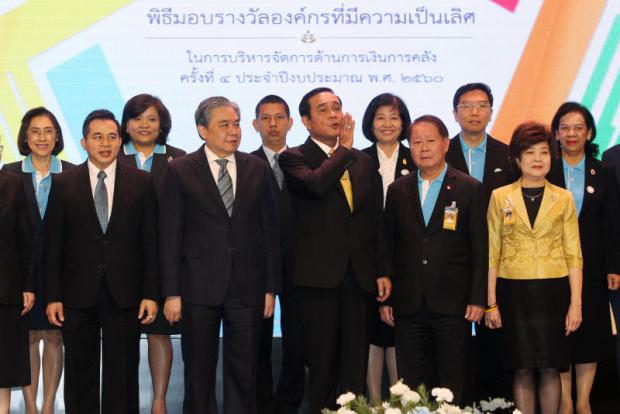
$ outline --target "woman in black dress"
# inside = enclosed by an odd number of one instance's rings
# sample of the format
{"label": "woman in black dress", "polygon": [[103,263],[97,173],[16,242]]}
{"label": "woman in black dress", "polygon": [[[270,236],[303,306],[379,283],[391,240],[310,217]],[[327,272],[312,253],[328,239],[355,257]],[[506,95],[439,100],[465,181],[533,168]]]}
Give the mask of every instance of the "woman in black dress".
{"label": "woman in black dress", "polygon": [[[162,192],[162,188],[168,169],[168,163],[174,158],[184,155],[184,151],[166,144],[167,138],[171,128],[171,119],[170,114],[159,98],[146,94],[140,94],[131,98],[124,107],[121,125],[121,134],[124,145],[117,158],[121,162],[128,163],[140,169],[151,173],[159,203]],[[154,322],[149,325],[142,325],[142,333],[147,334],[148,346],[148,357],[153,387],[153,393],[152,414],[166,413],[166,404],[165,399],[169,383],[173,356],[170,335],[180,333],[180,325],[170,326],[163,315],[164,304],[160,304],[158,314]]]}
{"label": "woman in black dress", "polygon": [[[23,392],[26,414],[39,413],[36,403],[38,388],[39,372],[42,367],[43,379],[43,397],[42,414],[50,414],[54,412],[55,399],[63,369],[63,345],[61,332],[59,328],[49,323],[46,316],[41,291],[43,283],[43,246],[47,200],[52,186],[52,176],[73,167],[73,164],[63,161],[56,157],[64,148],[63,134],[55,115],[42,106],[30,110],[23,116],[17,139],[17,145],[21,155],[25,156],[24,160],[5,165],[4,168],[20,176],[28,206],[28,215],[35,234],[37,287],[36,294],[38,299],[28,317],[29,326],[30,350],[31,384],[23,388]],[[41,340],[43,344],[43,354],[41,358],[39,347]]]}
{"label": "woman in black dress", "polygon": [[28,324],[24,315],[30,311],[35,301],[34,244],[32,229],[29,222],[24,192],[18,176],[3,169],[0,173],[0,338],[0,414],[9,414],[11,387],[28,385],[30,381],[28,342]]}
{"label": "woman in black dress", "polygon": [[[557,163],[548,176],[549,181],[570,191],[573,195],[578,213],[581,244],[584,262],[583,267],[582,311],[584,319],[580,328],[573,336],[571,364],[575,366],[577,398],[576,408],[578,413],[591,413],[589,398],[595,375],[598,361],[612,358],[614,353],[608,297],[608,285],[607,280],[620,273],[620,257],[617,253],[617,248],[620,244],[620,233],[618,215],[620,204],[617,185],[612,171],[595,158],[598,152],[598,146],[592,142],[596,139],[596,129],[593,117],[588,109],[576,102],[566,102],[559,107],[551,123],[552,131],[559,142],[561,150],[561,162]],[[566,414],[573,413],[571,369],[562,373],[562,406],[560,412]]]}
{"label": "woman in black dress", "polygon": [[[415,168],[411,156],[410,149],[400,142],[407,139],[407,131],[411,121],[408,109],[402,99],[397,96],[387,93],[374,97],[369,104],[363,117],[362,129],[365,137],[374,144],[362,151],[371,156],[382,178],[384,203],[388,186],[396,179],[409,173]],[[394,336],[394,329],[381,321],[377,310],[372,331],[367,374],[367,385],[369,392],[369,400],[375,405],[380,404],[384,361],[387,365],[390,384],[394,384],[398,379],[396,367]]]}

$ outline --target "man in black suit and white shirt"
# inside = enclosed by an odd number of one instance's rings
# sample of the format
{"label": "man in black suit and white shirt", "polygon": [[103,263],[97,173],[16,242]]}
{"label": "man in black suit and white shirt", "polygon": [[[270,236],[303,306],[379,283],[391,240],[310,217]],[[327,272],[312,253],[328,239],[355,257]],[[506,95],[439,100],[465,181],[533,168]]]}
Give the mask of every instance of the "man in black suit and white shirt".
{"label": "man in black suit and white shirt", "polygon": [[310,135],[304,144],[286,151],[279,158],[292,199],[295,212],[295,251],[293,283],[297,289],[309,367],[309,413],[315,414],[325,407],[334,407],[338,388],[360,394],[364,392],[368,357],[370,312],[375,308],[369,302],[374,295],[382,302],[391,294],[391,283],[385,272],[381,229],[382,195],[380,178],[372,160],[368,155],[353,148],[354,122],[349,114],[343,114],[341,99],[330,88],[316,88],[305,95],[300,102],[299,109],[302,121]]}
{"label": "man in black suit and white shirt", "polygon": [[[159,284],[156,262],[156,199],[154,188],[148,174],[116,162],[116,157],[121,145],[118,122],[108,110],[95,110],[84,120],[82,145],[88,154],[88,160],[80,166],[55,177],[49,203],[45,244],[45,281],[44,292],[49,322],[62,328],[65,347],[65,404],[68,412],[86,413],[138,413],[139,323],[151,324],[157,312]],[[99,401],[100,357],[100,328],[103,333],[103,388],[101,405]]]}
{"label": "man in black suit and white shirt", "polygon": [[[485,210],[481,204],[480,183],[467,175],[449,166],[444,160],[449,144],[448,130],[440,119],[429,114],[414,120],[409,131],[411,153],[419,171],[394,182],[388,189],[385,213],[390,271],[394,284],[392,306],[382,306],[381,311],[384,322],[394,326],[398,373],[411,388],[420,385],[449,387],[454,393],[456,404],[463,405],[465,388],[469,377],[468,348],[471,323],[481,321],[486,303],[488,258]],[[430,383],[436,375],[438,384]],[[434,355],[429,354],[429,343],[431,348]]]}
{"label": "man in black suit and white shirt", "polygon": [[279,155],[287,149],[286,138],[293,124],[288,104],[281,97],[274,95],[267,95],[260,100],[256,106],[253,126],[260,135],[263,145],[251,153],[269,163],[272,171],[273,190],[276,196],[280,225],[282,268],[282,292],[279,297],[281,307],[280,320],[282,335],[282,355],[280,376],[277,384],[275,396],[273,390],[272,365],[273,317],[264,320],[259,356],[257,388],[258,396],[258,414],[296,414],[299,410],[303,397],[305,384],[305,357],[300,313],[294,288],[292,282],[293,254],[293,239],[294,213],[289,193],[278,161]]}
{"label": "man in black suit and white shirt", "polygon": [[237,151],[241,140],[240,111],[236,104],[223,97],[211,97],[202,101],[194,114],[198,133],[205,143],[199,150],[172,161],[162,197],[160,223],[161,235],[160,252],[163,294],[166,298],[164,314],[171,323],[183,318],[182,335],[185,386],[184,413],[216,413],[215,382],[219,342],[220,323],[223,323],[224,399],[224,413],[254,413],[256,409],[256,387],[257,355],[263,317],[271,317],[276,293],[280,290],[279,234],[269,166],[254,156]]}

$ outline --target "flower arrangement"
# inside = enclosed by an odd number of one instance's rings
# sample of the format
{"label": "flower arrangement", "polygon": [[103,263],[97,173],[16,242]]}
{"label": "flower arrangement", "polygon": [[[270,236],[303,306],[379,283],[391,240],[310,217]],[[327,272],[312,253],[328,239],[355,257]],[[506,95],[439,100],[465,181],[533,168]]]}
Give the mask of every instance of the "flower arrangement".
{"label": "flower arrangement", "polygon": [[414,392],[405,384],[400,380],[390,388],[390,398],[379,406],[374,407],[369,404],[364,396],[356,396],[350,392],[338,396],[337,403],[340,407],[337,411],[323,409],[321,414],[463,414],[468,413],[472,414],[503,413],[522,414],[518,409],[513,409],[514,405],[500,398],[486,400],[463,409],[451,404],[454,397],[452,392],[446,388],[434,388],[429,392],[424,385],[420,385]]}

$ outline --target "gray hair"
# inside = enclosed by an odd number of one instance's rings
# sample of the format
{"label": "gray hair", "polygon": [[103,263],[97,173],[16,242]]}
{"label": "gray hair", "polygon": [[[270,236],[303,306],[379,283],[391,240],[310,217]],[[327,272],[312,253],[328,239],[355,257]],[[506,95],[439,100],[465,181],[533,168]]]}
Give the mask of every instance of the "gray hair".
{"label": "gray hair", "polygon": [[240,110],[238,105],[234,102],[229,100],[225,97],[221,96],[215,96],[207,98],[200,102],[195,112],[195,118],[196,126],[201,125],[207,127],[211,119],[213,110],[223,107],[232,107],[240,119]]}

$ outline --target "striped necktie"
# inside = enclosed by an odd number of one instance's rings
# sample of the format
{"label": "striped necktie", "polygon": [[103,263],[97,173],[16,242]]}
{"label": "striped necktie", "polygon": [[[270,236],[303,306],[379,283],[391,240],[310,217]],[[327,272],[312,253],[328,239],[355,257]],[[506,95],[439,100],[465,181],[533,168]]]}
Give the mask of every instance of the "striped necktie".
{"label": "striped necktie", "polygon": [[273,162],[274,160],[273,167],[272,167],[279,189],[282,190],[284,185],[284,177],[283,172],[280,166],[278,160],[279,156],[278,152],[273,155]]}
{"label": "striped necktie", "polygon": [[234,199],[232,180],[228,172],[227,167],[228,159],[217,159],[216,161],[220,167],[218,175],[218,181],[217,186],[222,198],[222,200],[229,216],[232,216],[232,210]]}
{"label": "striped necktie", "polygon": [[98,180],[95,188],[94,201],[96,211],[98,219],[100,223],[101,228],[104,234],[106,232],[108,223],[108,198],[107,189],[106,185],[104,181],[107,175],[104,171],[100,171],[97,175]]}

